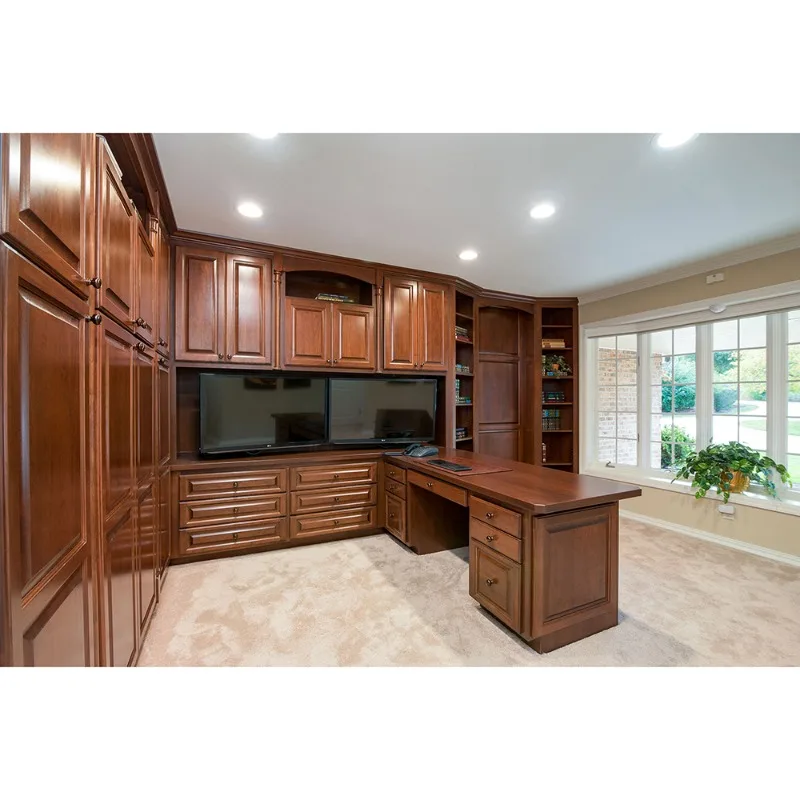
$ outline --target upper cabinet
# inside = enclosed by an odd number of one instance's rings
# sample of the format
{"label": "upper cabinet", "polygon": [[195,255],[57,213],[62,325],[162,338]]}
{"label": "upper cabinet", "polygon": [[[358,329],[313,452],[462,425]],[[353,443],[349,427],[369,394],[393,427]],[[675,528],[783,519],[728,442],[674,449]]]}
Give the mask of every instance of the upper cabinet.
{"label": "upper cabinet", "polygon": [[411,280],[401,276],[387,275],[384,281],[384,370],[419,370],[446,373],[454,340],[454,330],[451,322],[454,288],[442,284]]}
{"label": "upper cabinet", "polygon": [[156,295],[157,288],[156,277],[156,261],[155,252],[148,235],[142,223],[137,218],[136,255],[136,278],[138,290],[136,296],[138,301],[136,307],[135,330],[138,336],[150,345],[155,345],[155,330],[157,326]]}
{"label": "upper cabinet", "polygon": [[239,363],[272,365],[272,267],[269,259],[230,255],[200,248],[177,247],[176,254],[175,295],[176,329],[175,355],[178,361]]}
{"label": "upper cabinet", "polygon": [[157,350],[166,357],[170,357],[172,353],[171,314],[172,303],[169,236],[164,227],[156,223],[151,233],[151,241],[154,247],[156,256],[157,316],[158,321],[157,332]]}
{"label": "upper cabinet", "polygon": [[82,296],[87,298],[89,290],[88,282],[94,277],[93,253],[91,224],[94,199],[94,137],[90,134],[3,134],[2,153],[3,178],[1,191],[0,234],[5,235],[41,266]]}

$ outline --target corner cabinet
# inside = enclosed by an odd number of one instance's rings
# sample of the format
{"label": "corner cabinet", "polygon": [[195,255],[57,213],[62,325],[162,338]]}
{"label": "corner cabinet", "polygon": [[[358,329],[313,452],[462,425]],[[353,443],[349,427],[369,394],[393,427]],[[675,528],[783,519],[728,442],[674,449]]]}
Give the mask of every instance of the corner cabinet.
{"label": "corner cabinet", "polygon": [[385,371],[408,370],[439,372],[447,372],[455,335],[452,318],[452,310],[454,302],[454,289],[449,285],[411,280],[400,276],[386,275],[384,283],[384,360],[383,367]]}
{"label": "corner cabinet", "polygon": [[175,356],[177,361],[251,364],[269,366],[273,365],[272,346],[272,265],[269,259],[226,254],[201,248],[177,247],[176,252],[175,291]]}

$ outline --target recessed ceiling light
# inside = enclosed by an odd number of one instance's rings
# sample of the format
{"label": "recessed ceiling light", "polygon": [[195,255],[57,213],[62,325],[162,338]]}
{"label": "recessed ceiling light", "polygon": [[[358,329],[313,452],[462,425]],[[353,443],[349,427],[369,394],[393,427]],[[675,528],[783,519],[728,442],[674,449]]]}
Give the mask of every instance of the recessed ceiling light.
{"label": "recessed ceiling light", "polygon": [[655,142],[657,146],[663,149],[670,149],[675,148],[687,143],[699,135],[695,133],[661,133],[656,137]]}
{"label": "recessed ceiling light", "polygon": [[556,210],[555,205],[549,202],[542,202],[534,206],[530,211],[530,215],[533,219],[542,220],[549,218],[555,214]]}
{"label": "recessed ceiling light", "polygon": [[467,261],[475,260],[478,256],[477,251],[470,249],[466,249],[459,254],[459,259]]}
{"label": "recessed ceiling light", "polygon": [[278,136],[279,134],[275,132],[270,133],[251,133],[250,135],[256,138],[263,139],[272,139]]}
{"label": "recessed ceiling light", "polygon": [[239,213],[244,216],[252,218],[259,218],[263,216],[263,211],[259,206],[252,202],[242,202],[236,207]]}

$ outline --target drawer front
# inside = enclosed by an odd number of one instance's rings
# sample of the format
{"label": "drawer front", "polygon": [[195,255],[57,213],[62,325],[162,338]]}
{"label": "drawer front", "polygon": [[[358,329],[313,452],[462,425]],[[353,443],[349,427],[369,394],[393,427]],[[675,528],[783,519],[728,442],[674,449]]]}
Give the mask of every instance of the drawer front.
{"label": "drawer front", "polygon": [[508,533],[521,539],[522,523],[521,514],[473,496],[470,500],[470,516]]}
{"label": "drawer front", "polygon": [[370,508],[332,513],[313,514],[291,517],[290,532],[290,539],[298,539],[345,532],[360,529],[370,529],[375,527],[376,517],[376,510],[374,506]]}
{"label": "drawer front", "polygon": [[334,467],[326,466],[295,467],[291,471],[291,489],[318,488],[356,483],[375,483],[377,474],[377,463],[370,463],[344,464]]}
{"label": "drawer front", "polygon": [[495,616],[518,633],[520,629],[521,615],[521,567],[503,556],[492,551],[472,538],[470,545],[469,567],[470,573],[470,595]]}
{"label": "drawer front", "polygon": [[428,490],[462,506],[468,506],[466,490],[460,488],[420,473],[413,471],[408,471],[408,482],[415,485]]}
{"label": "drawer front", "polygon": [[522,562],[522,544],[521,540],[496,528],[492,527],[473,517],[470,521],[470,537],[495,551],[499,552],[518,563]]}
{"label": "drawer front", "polygon": [[384,475],[387,479],[391,479],[397,482],[404,484],[406,483],[406,469],[390,464],[385,464],[384,469]]}
{"label": "drawer front", "polygon": [[251,547],[261,544],[275,544],[286,540],[287,525],[285,518],[265,522],[256,527],[216,528],[200,528],[182,531],[180,535],[180,553],[186,555],[195,553],[218,552],[234,549]]}
{"label": "drawer front", "polygon": [[331,489],[292,492],[290,502],[291,514],[304,513],[327,510],[334,510],[359,506],[375,505],[377,501],[377,488],[374,484],[361,487],[343,487],[339,490]]}
{"label": "drawer front", "polygon": [[185,473],[180,475],[179,484],[180,500],[223,499],[229,497],[235,497],[285,491],[287,477],[285,469],[254,472],[201,473]]}
{"label": "drawer front", "polygon": [[385,526],[387,531],[402,541],[406,543],[406,503],[393,495],[386,493],[385,498],[386,517]]}
{"label": "drawer front", "polygon": [[406,499],[406,485],[387,478],[384,482],[385,486],[384,487],[386,492],[404,500]]}
{"label": "drawer front", "polygon": [[274,517],[284,516],[286,512],[286,494],[277,494],[258,499],[232,499],[223,503],[212,501],[200,501],[181,503],[180,508],[180,528],[212,525],[217,524],[244,523]]}

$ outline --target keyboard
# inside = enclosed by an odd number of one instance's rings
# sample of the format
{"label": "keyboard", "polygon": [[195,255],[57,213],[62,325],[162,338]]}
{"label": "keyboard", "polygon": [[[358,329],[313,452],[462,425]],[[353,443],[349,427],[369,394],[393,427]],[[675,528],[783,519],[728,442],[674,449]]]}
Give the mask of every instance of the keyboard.
{"label": "keyboard", "polygon": [[460,472],[463,471],[471,471],[471,467],[441,459],[428,459],[425,463],[448,470]]}

